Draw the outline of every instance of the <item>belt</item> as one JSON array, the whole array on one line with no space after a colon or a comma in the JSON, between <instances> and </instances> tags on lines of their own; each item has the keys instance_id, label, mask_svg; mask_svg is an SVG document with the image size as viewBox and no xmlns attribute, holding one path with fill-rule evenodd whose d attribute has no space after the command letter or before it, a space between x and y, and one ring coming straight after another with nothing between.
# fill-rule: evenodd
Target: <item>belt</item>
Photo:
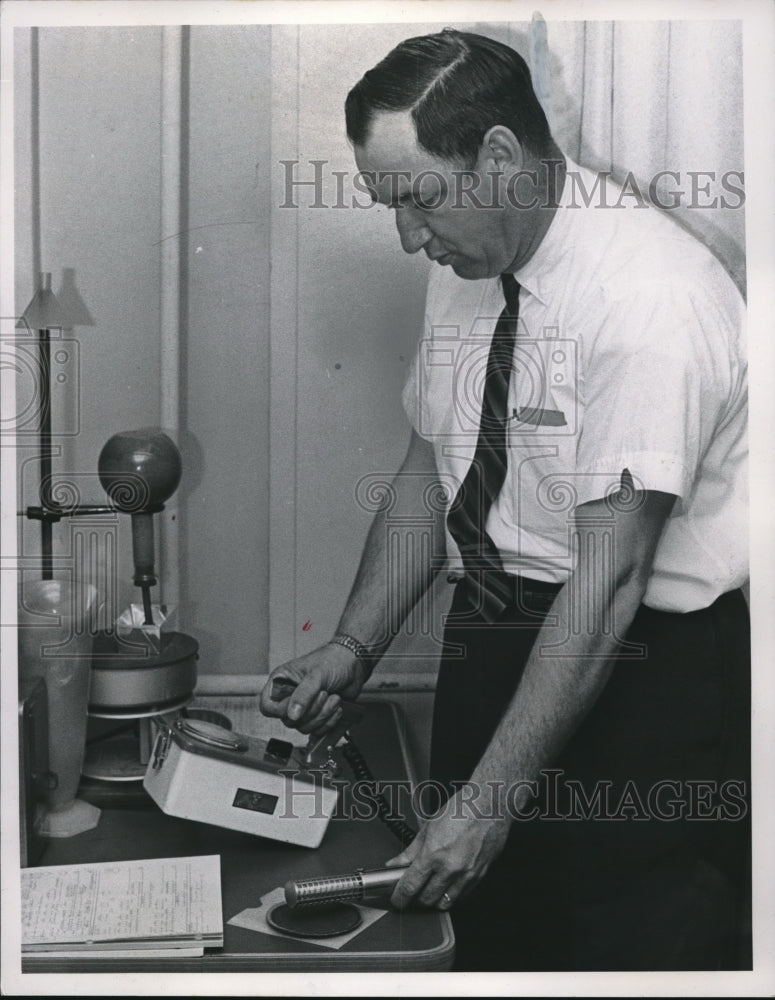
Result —
<instances>
[{"instance_id":1,"label":"belt","mask_svg":"<svg viewBox=\"0 0 775 1000\"><path fill-rule=\"evenodd\" d=\"M485 574L485 577L496 575L500 582L506 583L512 596L512 601L515 607L531 610L542 611L548 611L552 604L557 594L565 584L536 580L523 576L518 576L491 570L482 570L473 572ZM467 580L471 586L471 573L453 573L447 576L448 582L455 584L465 584ZM484 583L486 587L486 578Z\"/></svg>"}]
</instances>

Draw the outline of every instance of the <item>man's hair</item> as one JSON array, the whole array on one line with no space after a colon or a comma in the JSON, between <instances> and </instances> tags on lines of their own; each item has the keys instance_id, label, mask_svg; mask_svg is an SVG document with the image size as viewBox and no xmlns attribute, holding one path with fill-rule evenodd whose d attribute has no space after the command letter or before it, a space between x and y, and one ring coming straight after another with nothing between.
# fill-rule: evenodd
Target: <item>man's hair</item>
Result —
<instances>
[{"instance_id":1,"label":"man's hair","mask_svg":"<svg viewBox=\"0 0 775 1000\"><path fill-rule=\"evenodd\" d=\"M411 111L419 146L437 158L473 167L486 132L494 125L507 126L527 150L538 157L548 153L552 139L546 117L533 89L528 65L514 49L487 37L445 28L441 33L412 38L402 42L356 84L347 96L345 107L347 134L353 145L362 146L368 139L373 118L380 112Z\"/></svg>"}]
</instances>

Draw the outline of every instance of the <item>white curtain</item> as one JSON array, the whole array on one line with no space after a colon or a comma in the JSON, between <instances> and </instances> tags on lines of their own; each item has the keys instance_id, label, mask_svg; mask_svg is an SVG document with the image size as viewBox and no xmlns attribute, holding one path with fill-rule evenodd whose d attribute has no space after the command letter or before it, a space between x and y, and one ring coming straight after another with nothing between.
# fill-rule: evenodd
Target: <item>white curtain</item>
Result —
<instances>
[{"instance_id":1,"label":"white curtain","mask_svg":"<svg viewBox=\"0 0 775 1000\"><path fill-rule=\"evenodd\" d=\"M568 156L585 166L608 170L621 182L630 170L645 195L650 181L659 171L676 171L681 179L665 178L659 189L664 202L670 204L673 192L681 192L679 205L672 213L718 255L742 290L745 283L745 238L743 197L723 186L722 177L731 188L742 188L743 154L743 94L742 29L740 21L717 21L585 22L550 21L546 27L549 92L546 109L555 138ZM539 38L544 29L537 31L534 23L531 34ZM693 182L689 172L703 172ZM535 43L531 55L535 74Z\"/></svg>"}]
</instances>

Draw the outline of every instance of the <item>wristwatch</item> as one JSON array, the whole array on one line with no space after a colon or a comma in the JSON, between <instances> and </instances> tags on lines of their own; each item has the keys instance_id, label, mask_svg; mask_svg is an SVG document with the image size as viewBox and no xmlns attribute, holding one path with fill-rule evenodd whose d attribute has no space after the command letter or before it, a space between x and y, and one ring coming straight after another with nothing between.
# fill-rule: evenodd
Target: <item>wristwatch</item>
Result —
<instances>
[{"instance_id":1,"label":"wristwatch","mask_svg":"<svg viewBox=\"0 0 775 1000\"><path fill-rule=\"evenodd\" d=\"M351 635L343 633L336 633L329 642L340 645L354 653L357 659L364 661L370 660L370 649Z\"/></svg>"}]
</instances>

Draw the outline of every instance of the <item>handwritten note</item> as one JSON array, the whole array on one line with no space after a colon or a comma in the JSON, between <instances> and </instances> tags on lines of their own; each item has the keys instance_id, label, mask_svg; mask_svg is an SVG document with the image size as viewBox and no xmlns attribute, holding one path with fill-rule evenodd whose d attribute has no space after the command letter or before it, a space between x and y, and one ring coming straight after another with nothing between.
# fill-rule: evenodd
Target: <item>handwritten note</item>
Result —
<instances>
[{"instance_id":1,"label":"handwritten note","mask_svg":"<svg viewBox=\"0 0 775 1000\"><path fill-rule=\"evenodd\" d=\"M223 928L220 879L220 860L218 855L23 869L21 876L22 946L25 951L60 945L96 944L100 942L147 942L151 945L172 941L204 941L213 945L222 945Z\"/></svg>"}]
</instances>

